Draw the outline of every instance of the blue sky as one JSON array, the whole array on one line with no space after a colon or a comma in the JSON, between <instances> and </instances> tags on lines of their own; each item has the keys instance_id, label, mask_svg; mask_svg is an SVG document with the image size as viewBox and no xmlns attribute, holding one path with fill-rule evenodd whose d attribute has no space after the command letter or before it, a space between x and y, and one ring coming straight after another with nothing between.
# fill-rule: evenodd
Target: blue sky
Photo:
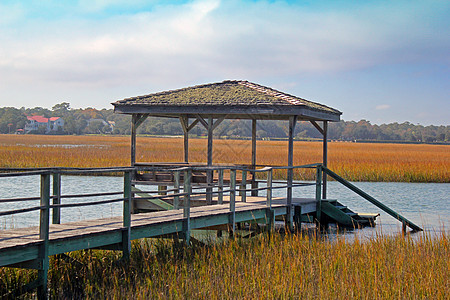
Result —
<instances>
[{"instance_id":1,"label":"blue sky","mask_svg":"<svg viewBox=\"0 0 450 300\"><path fill-rule=\"evenodd\" d=\"M18 1L0 0L0 106L50 107L61 102L70 102L73 107L112 108L111 102L124 98L193 85L230 79L245 79L342 110L345 121L365 119L377 124L408 121L425 125L449 125L450 93L450 1L278 1L196 0L176 1L140 0Z\"/></svg>"}]
</instances>

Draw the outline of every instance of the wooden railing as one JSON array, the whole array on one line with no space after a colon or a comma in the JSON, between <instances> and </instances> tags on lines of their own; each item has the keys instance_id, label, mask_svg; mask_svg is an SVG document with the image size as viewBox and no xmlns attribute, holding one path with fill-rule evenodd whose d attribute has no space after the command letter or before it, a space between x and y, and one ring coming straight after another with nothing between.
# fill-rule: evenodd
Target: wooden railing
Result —
<instances>
[{"instance_id":1,"label":"wooden railing","mask_svg":"<svg viewBox=\"0 0 450 300\"><path fill-rule=\"evenodd\" d=\"M88 169L76 168L60 168L26 169L22 172L17 172L22 169L1 169L0 172L10 171L6 173L0 173L0 177L10 177L39 175L41 179L40 197L0 199L0 203L10 203L24 201L39 200L41 205L6 211L0 211L0 216L11 215L39 210L40 214L39 230L41 239L48 240L48 225L50 221L50 213L52 209L52 224L59 224L61 220L61 208L78 207L123 202L123 215L124 239L128 240L131 217L135 192L132 191L133 177L135 172L163 171L172 173L174 178L173 189L166 190L163 195L156 191L142 191L150 196L138 199L148 199L173 200L173 209L180 209L180 199L183 199L183 207L186 224L185 236L189 241L191 196L208 195L217 197L216 204L224 204L224 194L229 194L230 224L234 228L234 219L236 195L239 194L242 202L247 202L247 193L256 194L261 191L266 191L266 206L270 210L272 206L273 190L285 188L288 210L292 208L292 189L315 184L316 214L316 220L321 221L322 189L323 177L327 175L367 200L398 220L403 223L403 230L407 226L416 231L422 230L421 228L355 186L327 168L320 164L310 164L293 167L266 167L258 169L250 169L243 166L185 167L177 167L172 169L153 167L92 168ZM61 175L94 175L115 174L122 173L124 180L123 190L116 192L63 195L61 193ZM292 171L298 169L316 169L316 182L302 182L290 180L273 181L273 171L278 170L285 170ZM192 184L192 172L217 172L217 180L198 186ZM102 196L114 196L120 194L124 197L79 203L61 203L61 199L78 198L86 198ZM265 174L259 176L259 182L266 182L265 186L259 187L252 184L247 188L251 182L247 182L247 172L253 173L252 179L256 177L255 174ZM224 172L229 174L229 185L224 184ZM53 179L52 193L50 196L50 179L51 175ZM292 213L288 212L288 224L291 220ZM236 180L238 171L240 174L240 182Z\"/></svg>"}]
</instances>

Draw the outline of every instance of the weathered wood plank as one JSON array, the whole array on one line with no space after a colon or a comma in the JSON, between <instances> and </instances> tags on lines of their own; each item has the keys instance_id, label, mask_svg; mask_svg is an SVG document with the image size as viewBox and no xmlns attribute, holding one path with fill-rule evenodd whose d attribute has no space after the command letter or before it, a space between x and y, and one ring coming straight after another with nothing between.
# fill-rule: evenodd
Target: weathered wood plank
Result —
<instances>
[{"instance_id":1,"label":"weathered wood plank","mask_svg":"<svg viewBox=\"0 0 450 300\"><path fill-rule=\"evenodd\" d=\"M130 240L145 237L153 237L180 232L184 232L188 238L190 230L236 223L237 222L250 222L267 218L267 198L248 196L245 202L236 201L236 195L232 192L230 196L223 196L223 204L193 207L189 207L188 213L183 209L135 214L131 215L129 221L124 222L124 216L120 216L90 220L85 220L60 224L51 224L48 229L48 247L47 254L50 255L83 249L103 247L110 245L119 245L124 242L123 227L130 221ZM42 249L43 242L39 237L40 232L38 227L0 230L0 266L11 264L38 258L36 247ZM285 197L272 198L273 216L286 215L287 209ZM316 205L315 199L309 199L293 198L291 202L295 205ZM190 223L185 223L188 217ZM185 203L189 205L189 198ZM191 189L187 184L186 189Z\"/></svg>"}]
</instances>

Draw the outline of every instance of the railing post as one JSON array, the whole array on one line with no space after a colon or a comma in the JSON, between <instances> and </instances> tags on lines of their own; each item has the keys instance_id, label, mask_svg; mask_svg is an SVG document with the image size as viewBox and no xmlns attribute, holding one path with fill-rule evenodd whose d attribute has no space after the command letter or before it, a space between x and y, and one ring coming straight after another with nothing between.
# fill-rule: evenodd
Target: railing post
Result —
<instances>
[{"instance_id":1,"label":"railing post","mask_svg":"<svg viewBox=\"0 0 450 300\"><path fill-rule=\"evenodd\" d=\"M230 227L230 236L234 236L235 228L235 209L236 189L236 169L230 169L230 221L229 219Z\"/></svg>"},{"instance_id":2,"label":"railing post","mask_svg":"<svg viewBox=\"0 0 450 300\"><path fill-rule=\"evenodd\" d=\"M124 171L124 191L123 214L123 220L122 243L122 249L124 258L128 259L131 251L131 200L132 202L131 183L132 171Z\"/></svg>"},{"instance_id":3,"label":"railing post","mask_svg":"<svg viewBox=\"0 0 450 300\"><path fill-rule=\"evenodd\" d=\"M190 237L190 198L192 191L191 181L192 175L192 170L187 168L184 172L184 205L183 214L184 220L182 229L184 234L184 238L186 243L189 243Z\"/></svg>"},{"instance_id":4,"label":"railing post","mask_svg":"<svg viewBox=\"0 0 450 300\"><path fill-rule=\"evenodd\" d=\"M163 195L167 195L167 186L163 185L158 185L158 195L165 196Z\"/></svg>"},{"instance_id":5,"label":"railing post","mask_svg":"<svg viewBox=\"0 0 450 300\"><path fill-rule=\"evenodd\" d=\"M266 216L269 227L272 230L274 226L274 213L271 207L272 203L272 191L273 169L269 168L267 172L267 190L266 192L267 196L266 198L267 212Z\"/></svg>"},{"instance_id":6,"label":"railing post","mask_svg":"<svg viewBox=\"0 0 450 300\"><path fill-rule=\"evenodd\" d=\"M45 173L41 174L40 195L40 207L41 205L40 214L39 239L43 240L43 243L40 249L39 255L40 265L40 269L38 269L38 299L47 299L47 283L48 279L49 259L48 255L49 239L50 199L50 173Z\"/></svg>"},{"instance_id":7,"label":"railing post","mask_svg":"<svg viewBox=\"0 0 450 300\"><path fill-rule=\"evenodd\" d=\"M209 206L210 205L212 204L213 194L212 195L213 189L213 170L209 169L206 172L206 185L206 202Z\"/></svg>"},{"instance_id":8,"label":"railing post","mask_svg":"<svg viewBox=\"0 0 450 300\"><path fill-rule=\"evenodd\" d=\"M316 219L319 224L320 224L321 220L322 200L322 167L323 166L319 165L316 170L316 197L315 195L316 201Z\"/></svg>"},{"instance_id":9,"label":"railing post","mask_svg":"<svg viewBox=\"0 0 450 300\"><path fill-rule=\"evenodd\" d=\"M289 232L292 232L293 228L293 207L292 203L293 193L293 186L292 188L293 182L293 170L292 166L288 166L287 173L287 214L285 224L286 230L289 230Z\"/></svg>"},{"instance_id":10,"label":"railing post","mask_svg":"<svg viewBox=\"0 0 450 300\"><path fill-rule=\"evenodd\" d=\"M52 200L53 205L60 205L61 203L61 175L58 170L54 172L56 173L53 173L53 192L52 190L53 202ZM52 223L55 224L60 224L60 216L61 208L59 207L54 207L52 213Z\"/></svg>"},{"instance_id":11,"label":"railing post","mask_svg":"<svg viewBox=\"0 0 450 300\"><path fill-rule=\"evenodd\" d=\"M273 170L271 167L267 172L267 192L266 203L267 207L271 209L272 199L272 186L273 174Z\"/></svg>"},{"instance_id":12,"label":"railing post","mask_svg":"<svg viewBox=\"0 0 450 300\"><path fill-rule=\"evenodd\" d=\"M241 200L242 202L246 202L246 194L247 176L247 172L246 170L242 170L242 179L240 187L240 192Z\"/></svg>"},{"instance_id":13,"label":"railing post","mask_svg":"<svg viewBox=\"0 0 450 300\"><path fill-rule=\"evenodd\" d=\"M223 204L223 186L224 170L222 169L218 169L218 204Z\"/></svg>"},{"instance_id":14,"label":"railing post","mask_svg":"<svg viewBox=\"0 0 450 300\"><path fill-rule=\"evenodd\" d=\"M180 171L174 171L174 193L177 194L181 193L180 192ZM177 195L175 197L174 195L173 208L175 210L179 209L179 198L181 198Z\"/></svg>"},{"instance_id":15,"label":"railing post","mask_svg":"<svg viewBox=\"0 0 450 300\"><path fill-rule=\"evenodd\" d=\"M258 190L256 190L258 187L258 181L256 179L256 174L258 173L254 172L253 171L251 185L252 190L251 192L251 196L258 196Z\"/></svg>"}]
</instances>

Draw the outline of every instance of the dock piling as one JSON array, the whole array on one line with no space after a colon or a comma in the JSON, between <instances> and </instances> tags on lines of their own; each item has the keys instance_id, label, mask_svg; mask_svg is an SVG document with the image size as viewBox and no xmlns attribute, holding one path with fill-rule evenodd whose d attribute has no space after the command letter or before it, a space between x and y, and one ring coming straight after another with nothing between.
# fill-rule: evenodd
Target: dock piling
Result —
<instances>
[{"instance_id":1,"label":"dock piling","mask_svg":"<svg viewBox=\"0 0 450 300\"><path fill-rule=\"evenodd\" d=\"M235 217L235 209L236 189L236 169L231 169L230 172L230 221L229 219L230 225L230 236L234 236L235 228L236 230Z\"/></svg>"},{"instance_id":2,"label":"dock piling","mask_svg":"<svg viewBox=\"0 0 450 300\"><path fill-rule=\"evenodd\" d=\"M49 258L48 254L49 246L49 226L50 204L50 173L45 173L41 174L40 195L40 207L41 205L40 214L39 237L43 242L39 250L39 262L38 277L37 281L38 285L38 299L46 299L47 297L48 274L49 266Z\"/></svg>"},{"instance_id":3,"label":"dock piling","mask_svg":"<svg viewBox=\"0 0 450 300\"><path fill-rule=\"evenodd\" d=\"M184 172L184 204L183 215L184 219L183 224L183 230L185 242L188 244L190 240L190 196L192 192L192 187L191 183L192 175L192 170L187 168Z\"/></svg>"},{"instance_id":4,"label":"dock piling","mask_svg":"<svg viewBox=\"0 0 450 300\"><path fill-rule=\"evenodd\" d=\"M132 176L131 171L124 171L124 191L123 214L123 221L122 242L122 246L123 258L128 259L130 255L131 249L131 199L132 195L131 190L131 178Z\"/></svg>"},{"instance_id":5,"label":"dock piling","mask_svg":"<svg viewBox=\"0 0 450 300\"><path fill-rule=\"evenodd\" d=\"M52 177L53 181L53 192L52 194L53 198L53 202L52 200L53 205L60 205L61 203L61 175L58 171L54 173L53 173ZM52 211L52 223L55 224L60 224L60 207L54 207Z\"/></svg>"}]
</instances>

